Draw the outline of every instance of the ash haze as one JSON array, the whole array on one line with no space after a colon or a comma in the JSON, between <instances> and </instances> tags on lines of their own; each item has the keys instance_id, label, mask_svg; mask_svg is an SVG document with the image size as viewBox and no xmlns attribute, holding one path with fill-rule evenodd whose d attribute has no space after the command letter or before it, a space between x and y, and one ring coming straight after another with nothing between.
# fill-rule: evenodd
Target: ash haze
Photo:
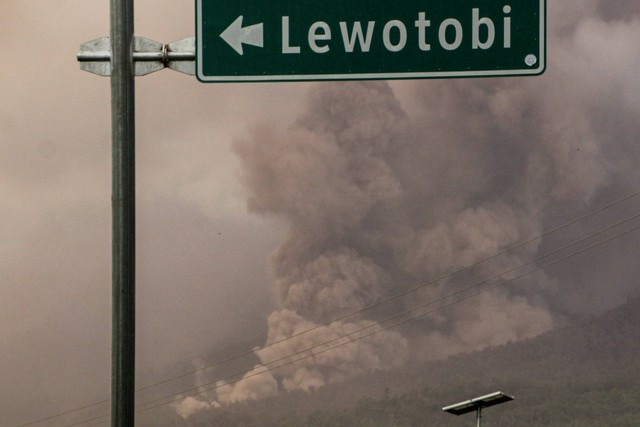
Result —
<instances>
[{"instance_id":1,"label":"ash haze","mask_svg":"<svg viewBox=\"0 0 640 427\"><path fill-rule=\"evenodd\" d=\"M450 292L457 284L453 278L394 302L388 313L367 313L324 326L325 322L501 251L515 243L638 190L640 186L640 79L640 5L622 1L574 0L548 3L548 70L542 77L427 81L218 85L203 85L189 77L167 71L137 79L138 261L138 384L155 383L197 367L212 353L239 342L269 344L318 325L316 332L255 352L262 364L381 321L383 317ZM0 425L14 426L107 398L110 385L110 121L109 80L80 71L74 57L80 43L108 34L108 2L89 0L59 1L7 0L0 15L0 47L4 53L0 73L0 371ZM574 317L602 312L638 295L638 235L631 235L587 254L397 329L392 329L295 365L186 399L174 408L184 418L226 404L294 390L311 390L371 370L393 367L535 336ZM193 3L136 1L136 34L167 43L193 34ZM575 229L535 243L466 274L469 283L502 272L577 238ZM593 219L592 230L636 213L639 203L633 200L619 208L619 217ZM41 425L65 425L69 418L52 420Z\"/></svg>"}]
</instances>

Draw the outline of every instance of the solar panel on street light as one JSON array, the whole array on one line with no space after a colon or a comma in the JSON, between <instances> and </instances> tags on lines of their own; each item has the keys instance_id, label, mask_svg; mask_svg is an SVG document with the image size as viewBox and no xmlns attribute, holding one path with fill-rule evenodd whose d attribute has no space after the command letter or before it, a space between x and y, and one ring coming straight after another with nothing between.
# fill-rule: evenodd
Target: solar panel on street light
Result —
<instances>
[{"instance_id":1,"label":"solar panel on street light","mask_svg":"<svg viewBox=\"0 0 640 427\"><path fill-rule=\"evenodd\" d=\"M478 397L441 408L443 411L457 416L475 411L477 415L477 426L480 427L481 413L482 409L493 406L513 400L514 400L514 397L499 391L493 393Z\"/></svg>"}]
</instances>

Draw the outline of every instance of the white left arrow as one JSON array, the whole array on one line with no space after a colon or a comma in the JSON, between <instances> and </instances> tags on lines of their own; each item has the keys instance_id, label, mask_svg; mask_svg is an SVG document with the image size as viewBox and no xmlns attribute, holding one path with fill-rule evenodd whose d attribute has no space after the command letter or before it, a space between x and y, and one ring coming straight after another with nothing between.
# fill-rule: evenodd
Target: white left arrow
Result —
<instances>
[{"instance_id":1,"label":"white left arrow","mask_svg":"<svg viewBox=\"0 0 640 427\"><path fill-rule=\"evenodd\" d=\"M246 27L242 27L243 21L243 16L239 16L236 20L225 29L219 36L232 47L235 51L241 55L243 55L243 44L246 44L259 47L263 47L263 23L260 23Z\"/></svg>"}]
</instances>

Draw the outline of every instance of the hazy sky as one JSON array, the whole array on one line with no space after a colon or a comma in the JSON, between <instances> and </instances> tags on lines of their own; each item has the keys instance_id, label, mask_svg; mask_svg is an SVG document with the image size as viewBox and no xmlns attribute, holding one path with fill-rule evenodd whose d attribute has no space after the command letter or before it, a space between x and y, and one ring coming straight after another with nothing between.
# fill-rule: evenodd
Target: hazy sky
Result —
<instances>
[{"instance_id":1,"label":"hazy sky","mask_svg":"<svg viewBox=\"0 0 640 427\"><path fill-rule=\"evenodd\" d=\"M81 43L109 34L108 2L83 0L59 3L4 1L0 18L0 47L8 54L0 68L0 164L1 270L0 322L2 425L9 425L108 396L110 372L110 144L109 80L79 70L75 57ZM244 196L236 177L237 161L228 148L233 136L245 134L247 125L257 120L286 121L301 101L298 93L305 85L206 86L183 74L164 72L137 81L138 229L138 357L140 371L158 370L181 359L189 363L236 334L248 333L258 324L261 328L272 302L265 258L281 238L277 223L246 213ZM136 1L137 33L167 43L193 34L193 2L175 2L158 7L157 1Z\"/></svg>"},{"instance_id":2,"label":"hazy sky","mask_svg":"<svg viewBox=\"0 0 640 427\"><path fill-rule=\"evenodd\" d=\"M640 6L623 1L549 1L548 71L542 78L358 83L205 85L186 75L165 71L137 79L138 366L141 383L159 381L221 347L244 339L273 340L287 327L323 321L341 310L357 309L377 298L490 254L520 239L634 192L640 187L639 159L640 109ZM5 0L0 15L0 372L0 424L11 426L108 397L110 384L110 195L111 187L109 80L79 70L75 55L81 43L109 34L107 0ZM638 294L637 239L627 239L593 259L531 278L526 289L501 293L479 304L476 311L451 313L454 320L428 334L386 335L402 359L439 344L449 352L482 345L461 333L470 320L497 312L514 325L489 343L536 335L571 315L598 312ZM193 2L137 0L136 34L166 43L193 35ZM319 369L307 378L300 371L283 372L285 389L340 377L342 370ZM502 269L538 253L554 242L547 241L491 269ZM620 209L619 219L632 214L637 201ZM393 354L374 343L380 361ZM344 357L345 370L362 359ZM481 325L489 327L500 320L489 317Z\"/></svg>"}]
</instances>

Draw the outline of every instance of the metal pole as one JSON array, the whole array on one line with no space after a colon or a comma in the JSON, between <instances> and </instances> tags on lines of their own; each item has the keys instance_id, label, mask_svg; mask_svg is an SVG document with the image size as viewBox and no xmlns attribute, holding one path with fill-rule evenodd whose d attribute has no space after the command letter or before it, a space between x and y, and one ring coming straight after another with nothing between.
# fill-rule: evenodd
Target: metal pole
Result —
<instances>
[{"instance_id":1,"label":"metal pole","mask_svg":"<svg viewBox=\"0 0 640 427\"><path fill-rule=\"evenodd\" d=\"M477 427L481 427L482 409L481 405L480 407L479 405L477 408Z\"/></svg>"},{"instance_id":2,"label":"metal pole","mask_svg":"<svg viewBox=\"0 0 640 427\"><path fill-rule=\"evenodd\" d=\"M133 0L110 0L111 42L111 56L112 156L112 333L112 389L111 422L112 427L134 427L135 384L134 380L135 374L135 137L133 43Z\"/></svg>"}]
</instances>

